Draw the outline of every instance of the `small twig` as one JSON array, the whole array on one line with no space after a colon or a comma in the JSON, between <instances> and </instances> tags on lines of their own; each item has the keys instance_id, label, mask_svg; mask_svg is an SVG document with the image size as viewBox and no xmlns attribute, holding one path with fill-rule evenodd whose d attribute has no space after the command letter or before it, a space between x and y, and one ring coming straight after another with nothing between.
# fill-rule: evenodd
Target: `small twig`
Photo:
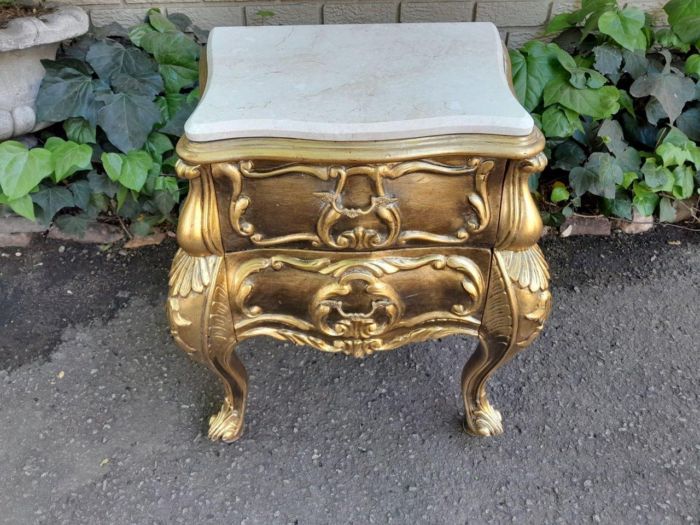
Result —
<instances>
[{"instance_id":1,"label":"small twig","mask_svg":"<svg viewBox=\"0 0 700 525\"><path fill-rule=\"evenodd\" d=\"M119 224L129 239L133 239L133 236L128 229L122 219L119 215L116 215L116 216L118 220Z\"/></svg>"},{"instance_id":2,"label":"small twig","mask_svg":"<svg viewBox=\"0 0 700 525\"><path fill-rule=\"evenodd\" d=\"M658 225L666 227L672 227L689 231L696 232L700 232L700 228L691 228L686 226L678 225L680 224L658 222Z\"/></svg>"}]
</instances>

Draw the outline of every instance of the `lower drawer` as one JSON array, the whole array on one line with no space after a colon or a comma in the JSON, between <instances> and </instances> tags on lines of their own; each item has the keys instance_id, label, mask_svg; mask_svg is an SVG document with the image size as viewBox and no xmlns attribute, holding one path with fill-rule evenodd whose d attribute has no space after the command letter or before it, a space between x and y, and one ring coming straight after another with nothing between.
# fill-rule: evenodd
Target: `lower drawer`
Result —
<instances>
[{"instance_id":1,"label":"lower drawer","mask_svg":"<svg viewBox=\"0 0 700 525\"><path fill-rule=\"evenodd\" d=\"M342 253L299 250L256 250L226 254L227 287L238 340L264 335L308 345L330 352L340 352L360 357L381 350L388 350L405 344L458 333L476 334L482 313L490 262L490 250L474 248L415 249L376 252Z\"/></svg>"}]
</instances>

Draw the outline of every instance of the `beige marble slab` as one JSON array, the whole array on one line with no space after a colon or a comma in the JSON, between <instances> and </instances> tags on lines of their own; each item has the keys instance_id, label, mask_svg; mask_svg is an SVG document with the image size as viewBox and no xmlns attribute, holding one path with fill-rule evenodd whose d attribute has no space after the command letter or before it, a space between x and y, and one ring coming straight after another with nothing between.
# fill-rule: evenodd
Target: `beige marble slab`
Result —
<instances>
[{"instance_id":1,"label":"beige marble slab","mask_svg":"<svg viewBox=\"0 0 700 525\"><path fill-rule=\"evenodd\" d=\"M503 47L496 27L490 23L442 23L438 24L393 24L251 27L219 27L210 32L208 49L209 74L205 94L185 126L186 137L195 142L244 137L280 137L343 141L395 139L461 133L501 134L522 136L531 133L534 121L511 93L504 69Z\"/></svg>"}]
</instances>

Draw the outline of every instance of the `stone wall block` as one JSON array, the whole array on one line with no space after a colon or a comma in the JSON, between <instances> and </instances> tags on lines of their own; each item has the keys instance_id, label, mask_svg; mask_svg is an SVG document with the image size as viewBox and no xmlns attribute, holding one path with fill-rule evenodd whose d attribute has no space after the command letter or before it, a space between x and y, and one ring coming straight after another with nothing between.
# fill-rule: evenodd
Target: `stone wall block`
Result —
<instances>
[{"instance_id":1,"label":"stone wall block","mask_svg":"<svg viewBox=\"0 0 700 525\"><path fill-rule=\"evenodd\" d=\"M508 1L486 2L478 2L476 12L476 21L488 21L492 22L498 26L539 26L545 23L549 14L550 2L543 0L536 1Z\"/></svg>"},{"instance_id":2,"label":"stone wall block","mask_svg":"<svg viewBox=\"0 0 700 525\"><path fill-rule=\"evenodd\" d=\"M473 20L474 2L460 1L449 1L447 2L402 2L400 9L400 22L469 22Z\"/></svg>"},{"instance_id":3,"label":"stone wall block","mask_svg":"<svg viewBox=\"0 0 700 525\"><path fill-rule=\"evenodd\" d=\"M240 6L203 6L194 7L168 7L167 10L168 15L178 13L183 14L190 18L195 26L203 30L208 31L217 26L240 26L245 25L244 7Z\"/></svg>"},{"instance_id":4,"label":"stone wall block","mask_svg":"<svg viewBox=\"0 0 700 525\"><path fill-rule=\"evenodd\" d=\"M286 4L273 4L245 5L245 12L246 22L249 26L272 25L298 25L321 24L321 6L318 4ZM272 13L272 16L261 16L260 12Z\"/></svg>"},{"instance_id":5,"label":"stone wall block","mask_svg":"<svg viewBox=\"0 0 700 525\"><path fill-rule=\"evenodd\" d=\"M504 28L507 32L507 44L509 48L516 49L520 47L528 41L543 35L543 29L539 27L533 28Z\"/></svg>"},{"instance_id":6,"label":"stone wall block","mask_svg":"<svg viewBox=\"0 0 700 525\"><path fill-rule=\"evenodd\" d=\"M135 8L118 8L110 9L92 8L89 13L92 24L97 27L107 26L112 23L117 23L123 27L128 28L144 22L147 10L151 7L158 7L151 5Z\"/></svg>"},{"instance_id":7,"label":"stone wall block","mask_svg":"<svg viewBox=\"0 0 700 525\"><path fill-rule=\"evenodd\" d=\"M398 4L394 3L387 3L367 2L369 3L356 4L334 3L325 5L323 9L323 19L325 24L349 24L372 23L390 23L398 21Z\"/></svg>"}]
</instances>

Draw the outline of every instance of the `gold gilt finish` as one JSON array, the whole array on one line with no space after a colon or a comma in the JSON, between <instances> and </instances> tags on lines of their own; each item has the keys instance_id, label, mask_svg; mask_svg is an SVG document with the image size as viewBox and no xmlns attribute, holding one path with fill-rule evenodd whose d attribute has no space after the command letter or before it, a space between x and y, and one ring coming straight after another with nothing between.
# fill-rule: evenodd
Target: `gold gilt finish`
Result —
<instances>
[{"instance_id":1,"label":"gold gilt finish","mask_svg":"<svg viewBox=\"0 0 700 525\"><path fill-rule=\"evenodd\" d=\"M537 244L543 226L527 185L529 175L546 167L542 135L536 130L528 137L469 135L390 141L345 143L284 139L239 139L196 144L182 139L178 146L178 175L189 180L190 191L183 208L177 234L180 247L171 269L168 312L175 341L194 359L207 365L222 381L225 391L222 407L209 421L209 438L230 443L242 433L247 391L247 374L234 349L244 339L263 335L329 352L361 357L413 343L454 334L477 335L480 345L464 367L461 384L469 433L486 436L503 432L501 416L488 401L485 386L491 374L534 340L541 330L551 308L548 267Z\"/></svg>"},{"instance_id":2,"label":"gold gilt finish","mask_svg":"<svg viewBox=\"0 0 700 525\"><path fill-rule=\"evenodd\" d=\"M436 161L415 161L347 166L297 163L277 165L266 169L257 169L255 163L249 160L232 163L216 163L211 166L212 174L221 190L219 201L223 210L228 209L227 217L221 221L229 231L224 233L224 245L229 249L290 245L337 250L373 250L426 242L461 245L473 236L483 232L491 223L491 205L488 192L489 176L497 187L501 185L501 174L494 173L495 161L473 157ZM421 230L426 213L441 214L443 219L434 221L434 226L448 229L442 233ZM269 212L280 212L279 206L293 208L294 214L281 221ZM253 205L257 207L257 218L264 223L260 226L245 214ZM440 209L434 201L436 190L446 192ZM265 186L261 181L274 178L273 185ZM278 209L269 210L272 199ZM456 224L447 224L460 217ZM406 182L413 175L413 182Z\"/></svg>"}]
</instances>

